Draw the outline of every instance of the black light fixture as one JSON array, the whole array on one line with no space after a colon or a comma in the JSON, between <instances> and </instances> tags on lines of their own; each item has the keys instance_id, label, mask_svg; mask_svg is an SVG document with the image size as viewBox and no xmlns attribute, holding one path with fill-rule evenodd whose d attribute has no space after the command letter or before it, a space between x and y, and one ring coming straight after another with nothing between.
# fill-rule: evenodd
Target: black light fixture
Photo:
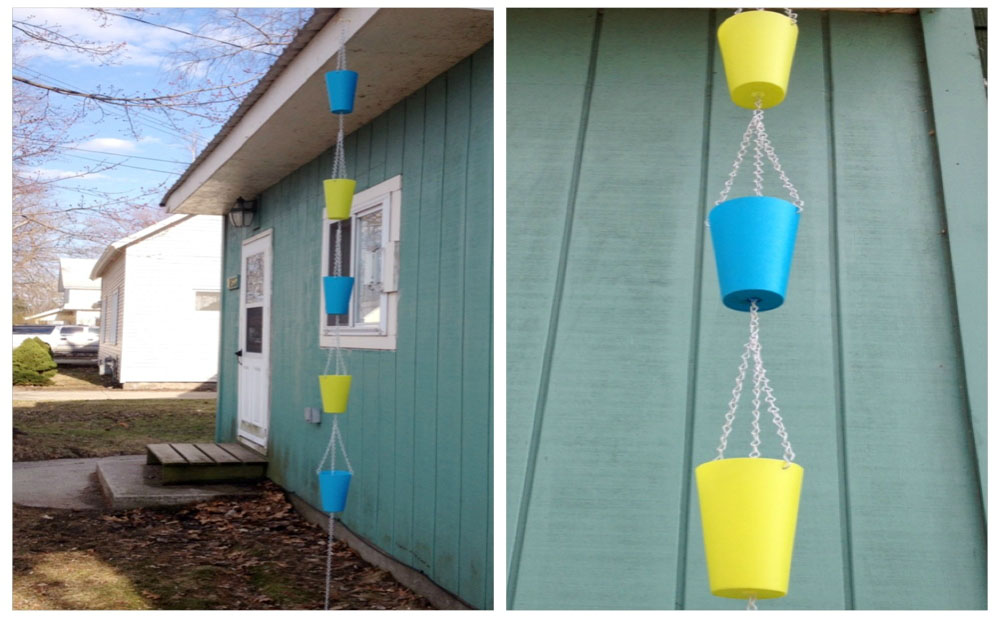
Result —
<instances>
[{"instance_id":1,"label":"black light fixture","mask_svg":"<svg viewBox=\"0 0 1000 624\"><path fill-rule=\"evenodd\" d=\"M231 225L237 228L247 227L251 225L256 211L256 201L247 201L239 197L228 214Z\"/></svg>"}]
</instances>

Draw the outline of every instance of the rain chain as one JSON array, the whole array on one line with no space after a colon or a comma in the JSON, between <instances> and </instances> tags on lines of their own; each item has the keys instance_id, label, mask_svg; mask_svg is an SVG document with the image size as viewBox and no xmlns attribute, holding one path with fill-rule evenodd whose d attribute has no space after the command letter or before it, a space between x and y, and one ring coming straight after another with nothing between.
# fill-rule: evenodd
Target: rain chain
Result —
<instances>
[{"instance_id":1,"label":"rain chain","mask_svg":"<svg viewBox=\"0 0 1000 624\"><path fill-rule=\"evenodd\" d=\"M340 317L349 313L349 305L354 283L354 277L343 276L342 221L350 217L356 181L347 177L344 143L343 116L353 111L358 74L346 69L346 47L342 31L340 48L337 55L337 70L326 73L325 78L331 112L338 116L338 131L330 178L323 181L326 219L337 221L333 244L334 260L332 275L323 277L325 313L334 317L334 347L329 350L324 374L318 377L324 413L333 414L330 438L324 454L316 470L320 488L322 510L328 514L328 536L326 570L325 609L329 609L335 514L345 509L353 469L344 444L344 438L339 425L339 415L347 411L351 382L342 351L340 337ZM347 470L337 470L336 457L338 447L344 458ZM328 457L330 461L329 470L323 469ZM330 374L331 364L334 364L334 373Z\"/></svg>"},{"instance_id":2,"label":"rain chain","mask_svg":"<svg viewBox=\"0 0 1000 624\"><path fill-rule=\"evenodd\" d=\"M749 334L742 353L715 458L695 468L710 589L713 595L747 601L747 610L756 610L759 600L787 595L803 468L793 462L795 456L763 360L760 332L760 312L775 309L784 303L800 215L805 204L784 171L765 128L764 110L778 105L785 99L798 32L797 15L787 8L784 15L763 9L739 10L721 24L717 32L731 98L736 105L753 111L739 146L733 166L705 223L710 228L723 305L731 309L750 313ZM724 458L747 374L752 367L750 450L748 457ZM775 427L783 452L781 459L761 458L761 399ZM728 199L745 157L752 148L754 195ZM770 163L791 201L764 195L765 159Z\"/></svg>"}]
</instances>

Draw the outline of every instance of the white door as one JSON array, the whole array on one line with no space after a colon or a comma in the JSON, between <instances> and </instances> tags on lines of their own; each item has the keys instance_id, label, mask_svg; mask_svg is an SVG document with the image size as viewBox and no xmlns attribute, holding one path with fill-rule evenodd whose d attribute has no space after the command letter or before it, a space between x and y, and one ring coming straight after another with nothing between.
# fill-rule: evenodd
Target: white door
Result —
<instances>
[{"instance_id":1,"label":"white door","mask_svg":"<svg viewBox=\"0 0 1000 624\"><path fill-rule=\"evenodd\" d=\"M238 376L238 436L240 441L262 452L266 451L269 419L269 394L270 374L269 359L272 262L271 235L270 230L244 241L242 248L242 266L239 327Z\"/></svg>"}]
</instances>

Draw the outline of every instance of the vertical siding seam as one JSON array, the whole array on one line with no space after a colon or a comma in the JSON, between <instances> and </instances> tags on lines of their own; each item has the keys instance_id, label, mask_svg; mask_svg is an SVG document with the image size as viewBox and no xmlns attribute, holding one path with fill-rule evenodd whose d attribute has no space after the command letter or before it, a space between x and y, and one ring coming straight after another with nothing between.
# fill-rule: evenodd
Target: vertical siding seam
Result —
<instances>
[{"instance_id":1,"label":"vertical siding seam","mask_svg":"<svg viewBox=\"0 0 1000 624\"><path fill-rule=\"evenodd\" d=\"M507 606L513 608L516 591L527 516L530 504L545 408L562 297L576 201L589 118L604 9L596 9L588 69L582 101L581 112L561 243L556 277L536 402L521 499L519 505L515 535L508 571Z\"/></svg>"},{"instance_id":2,"label":"vertical siding seam","mask_svg":"<svg viewBox=\"0 0 1000 624\"><path fill-rule=\"evenodd\" d=\"M462 364L459 368L460 379L456 385L459 396L457 404L460 411L458 438L459 442L458 447L459 490L457 520L457 555L460 562L464 561L462 554L463 535L462 531L463 525L462 521L464 504L462 483L464 483L464 394L465 350L465 288L467 253L467 214L469 207L469 174L472 144L471 138L473 122L474 80L476 68L475 54L469 57L468 108L466 135L463 192L463 202L461 214L461 239L462 243L458 279L463 325L459 343L458 358ZM459 562L457 580L458 593L462 595L464 575ZM483 596L486 601L485 590Z\"/></svg>"},{"instance_id":3,"label":"vertical siding seam","mask_svg":"<svg viewBox=\"0 0 1000 624\"><path fill-rule=\"evenodd\" d=\"M854 585L852 534L848 469L844 372L844 348L842 330L842 305L840 295L839 264L839 238L837 204L837 171L833 93L832 44L829 12L822 15L824 69L829 160L828 186L829 190L829 238L831 301L831 325L834 363L833 367L837 441L838 469L840 497L842 559L845 609L856 609Z\"/></svg>"},{"instance_id":4,"label":"vertical siding seam","mask_svg":"<svg viewBox=\"0 0 1000 624\"><path fill-rule=\"evenodd\" d=\"M417 392L416 373L417 367L416 336L414 336L413 346L414 378L410 408L411 418L411 443L413 452L411 458L411 482L410 523L410 552L415 567L419 568L419 563L412 551L415 550L415 513L413 513L413 503L416 497L416 469L417 455L415 451L416 441L416 418L412 417L416 410L417 400ZM416 335L419 321L419 308L416 301L416 294L419 289L419 270L420 262L419 245L421 224L423 173L423 158L421 158L418 182L418 191L416 195L416 210L414 214L416 226L413 278L413 330ZM420 154L423 155L426 129L426 86L419 91L422 102L421 137Z\"/></svg>"},{"instance_id":5,"label":"vertical siding seam","mask_svg":"<svg viewBox=\"0 0 1000 624\"><path fill-rule=\"evenodd\" d=\"M676 578L674 608L683 611L686 588L687 559L693 455L693 443L694 433L702 290L706 211L711 128L712 104L714 88L715 40L714 34L716 18L715 8L708 11L706 79L704 91L704 109L702 147L695 248L688 364L687 394L679 511Z\"/></svg>"},{"instance_id":6,"label":"vertical siding seam","mask_svg":"<svg viewBox=\"0 0 1000 624\"><path fill-rule=\"evenodd\" d=\"M399 503L396 497L396 491L397 459L394 454L398 444L399 429L397 425L400 409L400 393L398 392L400 359L399 354L399 338L398 334L399 322L399 307L397 307L397 317L395 321L397 325L397 349L392 351L393 389L393 409L392 413L393 447L393 472L392 505L391 540L387 551L398 560L402 558L395 556L399 549L396 530L396 513ZM402 125L399 135L400 148L399 153L399 176L403 171L404 155L406 147L406 99L396 106L402 105L400 116ZM392 176L388 170L389 164L389 150L386 149L386 169L387 179ZM403 217L401 209L399 217L401 221L399 229L401 240L403 230L402 225ZM397 263L401 258L401 254L397 249ZM387 147L390 143L388 129L387 131ZM400 283L396 283L397 291L400 287ZM397 273L401 267L397 265Z\"/></svg>"},{"instance_id":7,"label":"vertical siding seam","mask_svg":"<svg viewBox=\"0 0 1000 624\"><path fill-rule=\"evenodd\" d=\"M928 138L932 146L929 150L934 171L933 182L936 187L935 197L940 215L943 232L947 233L947 243L942 245L942 249L948 280L948 290L956 355L956 369L959 378L965 382L960 391L967 430L969 455L972 459L973 476L979 493L981 526L983 534L987 534L986 514L987 510L987 484L982 473L976 438L977 424L974 419L967 374L967 362L965 345L963 341L958 288L948 217L948 205L945 193L946 175L943 166L939 136L936 132ZM947 121L938 123L938 113L935 105L931 79L932 70L927 55L928 51L924 32L926 9L921 9L920 48L924 56L924 76L928 96L926 104L929 118L935 131L943 126L947 129Z\"/></svg>"},{"instance_id":8,"label":"vertical siding seam","mask_svg":"<svg viewBox=\"0 0 1000 624\"><path fill-rule=\"evenodd\" d=\"M436 293L437 302L436 323L439 333L441 326L441 266L444 248L445 212L445 188L444 184L447 156L448 112L449 71L443 77L444 86L442 98L443 102L441 114L442 124L441 147L441 173L438 194L438 235ZM436 520L440 501L437 496L438 474L438 460L440 452L438 431L440 426L439 397L441 383L440 372L441 354L439 334L434 342L435 348L434 368L435 372L434 382L435 386L434 399L434 460L435 476L433 480L435 520L430 537L430 569L434 578L438 578L437 539Z\"/></svg>"}]
</instances>

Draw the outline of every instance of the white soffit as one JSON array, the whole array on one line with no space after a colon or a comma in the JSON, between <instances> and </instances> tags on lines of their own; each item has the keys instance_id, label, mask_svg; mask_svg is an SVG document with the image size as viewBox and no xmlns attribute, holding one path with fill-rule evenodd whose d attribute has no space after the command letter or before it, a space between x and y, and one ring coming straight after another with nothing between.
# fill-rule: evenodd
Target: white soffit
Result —
<instances>
[{"instance_id":1,"label":"white soffit","mask_svg":"<svg viewBox=\"0 0 1000 624\"><path fill-rule=\"evenodd\" d=\"M347 65L359 75L354 113L344 116L345 133L350 133L370 121L493 39L493 13L477 9L384 9L350 8L341 9L295 58L213 151L186 173L187 177L164 201L168 213L207 214L225 215L238 197L252 198L331 147L336 140L337 118L328 110L324 73L336 69L336 53L340 45L342 29L347 40Z\"/></svg>"}]
</instances>

